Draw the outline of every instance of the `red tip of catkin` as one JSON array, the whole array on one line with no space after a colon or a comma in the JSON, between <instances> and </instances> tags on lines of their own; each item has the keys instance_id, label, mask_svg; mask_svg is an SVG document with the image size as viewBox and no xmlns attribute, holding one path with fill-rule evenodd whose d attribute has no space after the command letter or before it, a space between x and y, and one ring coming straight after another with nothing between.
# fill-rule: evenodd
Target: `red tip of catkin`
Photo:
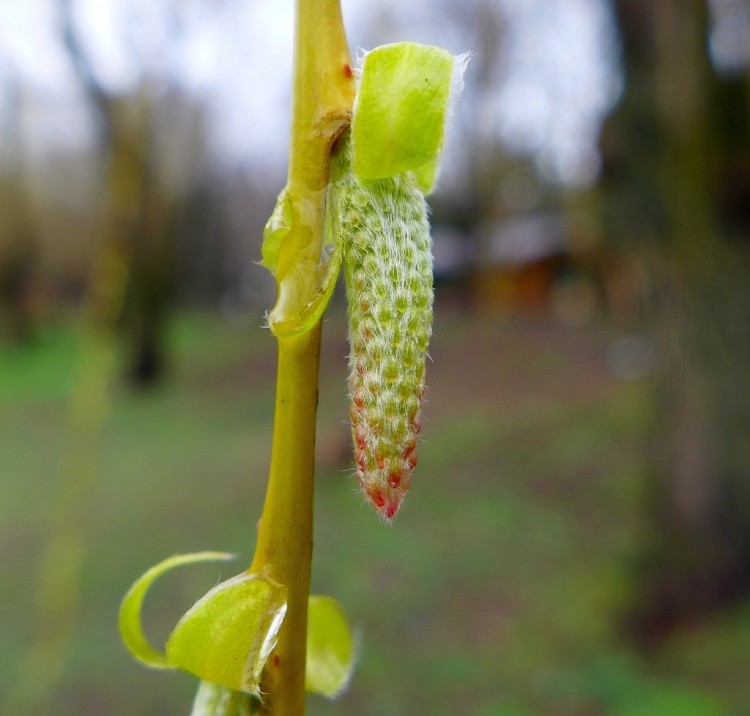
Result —
<instances>
[{"instance_id":1,"label":"red tip of catkin","mask_svg":"<svg viewBox=\"0 0 750 716\"><path fill-rule=\"evenodd\" d=\"M390 521L395 515L400 507L401 501L395 498L387 500L380 494L380 499L377 504L371 497L370 500L376 510L385 521Z\"/></svg>"},{"instance_id":2,"label":"red tip of catkin","mask_svg":"<svg viewBox=\"0 0 750 716\"><path fill-rule=\"evenodd\" d=\"M383 489L377 486L369 486L365 491L366 496L369 501L384 520L389 521L394 517L398 510L403 499L403 493L396 492L392 492L386 487Z\"/></svg>"},{"instance_id":3,"label":"red tip of catkin","mask_svg":"<svg viewBox=\"0 0 750 716\"><path fill-rule=\"evenodd\" d=\"M375 488L367 493L370 499L376 508L380 509L384 507L386 503L386 501L379 489Z\"/></svg>"},{"instance_id":4,"label":"red tip of catkin","mask_svg":"<svg viewBox=\"0 0 750 716\"><path fill-rule=\"evenodd\" d=\"M346 62L343 66L343 72L345 77L349 78L353 77L353 70L351 65L347 63Z\"/></svg>"},{"instance_id":5,"label":"red tip of catkin","mask_svg":"<svg viewBox=\"0 0 750 716\"><path fill-rule=\"evenodd\" d=\"M391 502L386 505L385 509L381 511L381 514L388 520L392 519L396 513L399 507L399 502Z\"/></svg>"}]
</instances>

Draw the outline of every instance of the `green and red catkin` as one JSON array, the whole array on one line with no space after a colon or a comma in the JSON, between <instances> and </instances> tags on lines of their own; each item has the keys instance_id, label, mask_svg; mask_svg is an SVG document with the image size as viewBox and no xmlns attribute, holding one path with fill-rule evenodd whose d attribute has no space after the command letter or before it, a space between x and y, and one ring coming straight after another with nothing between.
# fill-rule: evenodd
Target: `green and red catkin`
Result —
<instances>
[{"instance_id":1,"label":"green and red catkin","mask_svg":"<svg viewBox=\"0 0 750 716\"><path fill-rule=\"evenodd\" d=\"M345 170L336 183L334 210L342 240L347 291L350 351L349 364L350 411L357 477L366 497L385 520L393 519L409 487L417 459L416 446L421 427L421 407L425 391L425 365L432 321L432 259L427 206L423 193L409 171L386 179L364 180Z\"/></svg>"}]
</instances>

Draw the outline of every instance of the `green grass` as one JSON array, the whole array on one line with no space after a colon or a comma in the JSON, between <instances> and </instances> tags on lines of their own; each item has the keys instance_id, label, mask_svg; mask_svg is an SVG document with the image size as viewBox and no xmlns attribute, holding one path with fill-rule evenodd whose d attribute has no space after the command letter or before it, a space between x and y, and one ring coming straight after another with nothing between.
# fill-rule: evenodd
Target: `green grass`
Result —
<instances>
[{"instance_id":1,"label":"green grass","mask_svg":"<svg viewBox=\"0 0 750 716\"><path fill-rule=\"evenodd\" d=\"M651 414L643 384L618 382L605 371L606 332L502 325L489 318L438 317L428 378L431 387L415 482L394 526L384 527L356 492L349 457L342 315L334 313L325 326L321 384L313 589L343 602L359 634L359 663L350 691L335 703L310 698L309 714L533 716L741 716L750 700L750 684L745 676L750 618L744 604L682 634L646 661L623 642L618 620L632 588L628 569L640 538L643 445ZM120 384L101 436L99 476L80 517L87 544L76 623L54 714L187 714L196 679L186 674L150 672L133 662L120 643L115 627L119 600L135 577L167 555L204 549L232 550L240 555L237 567L220 567L225 578L250 560L270 453L275 347L267 331L228 325L212 315L181 316L170 328L170 374L153 392L137 393ZM0 351L0 605L0 702L32 634L37 563L59 508L56 485L77 343L71 330L44 333L34 347ZM183 611L219 578L219 566L188 569L158 582L146 605L147 629L156 641L164 638Z\"/></svg>"}]
</instances>

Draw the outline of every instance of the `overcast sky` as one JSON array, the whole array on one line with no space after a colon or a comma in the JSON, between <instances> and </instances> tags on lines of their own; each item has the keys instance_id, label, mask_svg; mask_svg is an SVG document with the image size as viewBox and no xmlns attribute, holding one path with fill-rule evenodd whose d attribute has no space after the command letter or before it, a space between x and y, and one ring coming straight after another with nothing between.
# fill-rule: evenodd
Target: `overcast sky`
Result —
<instances>
[{"instance_id":1,"label":"overcast sky","mask_svg":"<svg viewBox=\"0 0 750 716\"><path fill-rule=\"evenodd\" d=\"M75 18L98 77L113 92L127 92L147 74L165 86L175 82L203 99L210 111L212 147L224 161L276 165L284 162L288 137L293 0L77 0ZM494 0L507 25L500 56L503 71L498 73L482 122L486 130L494 132L514 151L532 153L549 176L574 183L592 180L597 170L596 141L600 121L618 95L617 52L607 0ZM8 126L8 110L13 85L25 87L23 142L38 157L52 145L87 147L93 143L93 121L62 46L55 0L1 0L0 5L0 90L1 126ZM444 46L455 53L476 49L460 27L446 18L445 3L415 0L341 0L351 48L368 47L371 42L411 40ZM483 0L456 0L469 6Z\"/></svg>"}]
</instances>

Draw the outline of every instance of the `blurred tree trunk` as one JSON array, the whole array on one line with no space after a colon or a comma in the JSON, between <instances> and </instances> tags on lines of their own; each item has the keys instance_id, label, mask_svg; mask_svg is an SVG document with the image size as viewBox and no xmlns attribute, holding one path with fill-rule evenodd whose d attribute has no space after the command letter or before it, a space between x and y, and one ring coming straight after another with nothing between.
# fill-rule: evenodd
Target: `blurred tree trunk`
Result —
<instances>
[{"instance_id":1,"label":"blurred tree trunk","mask_svg":"<svg viewBox=\"0 0 750 716\"><path fill-rule=\"evenodd\" d=\"M623 42L627 86L624 97L604 133L605 169L604 189L610 233L649 256L652 280L651 317L657 360L655 379L656 416L650 480L648 486L650 533L639 567L640 595L631 624L642 641L656 639L678 624L735 597L750 587L750 374L750 235L748 219L750 162L747 89L744 78L720 77L712 66L708 52L709 15L705 0L615 0ZM626 230L639 236L621 236Z\"/></svg>"},{"instance_id":2,"label":"blurred tree trunk","mask_svg":"<svg viewBox=\"0 0 750 716\"><path fill-rule=\"evenodd\" d=\"M470 278L470 297L473 308L486 309L492 305L492 291L487 288L492 235L498 217L498 195L497 188L507 167L507 157L495 133L494 123L488 120L490 98L493 94L493 82L498 71L506 28L506 21L501 9L493 3L483 2L474 3L471 14L474 25L471 36L475 41L473 48L476 55L472 57L473 87L461 100L473 104L472 115L477 121L469 137L466 151L470 163L468 201L464 202L463 228L471 238L473 258ZM460 7L454 12L461 13Z\"/></svg>"},{"instance_id":3,"label":"blurred tree trunk","mask_svg":"<svg viewBox=\"0 0 750 716\"><path fill-rule=\"evenodd\" d=\"M5 120L0 126L6 148L0 172L0 319L3 336L18 344L33 338L33 325L31 288L36 265L35 227L25 178L21 131L22 97L17 79L10 72L2 92L6 101Z\"/></svg>"},{"instance_id":4,"label":"blurred tree trunk","mask_svg":"<svg viewBox=\"0 0 750 716\"><path fill-rule=\"evenodd\" d=\"M0 176L0 216L2 220L0 224L0 312L3 336L15 343L25 343L33 337L33 321L31 303L31 285L35 269L36 257L34 242L34 227L21 177L17 175Z\"/></svg>"},{"instance_id":5,"label":"blurred tree trunk","mask_svg":"<svg viewBox=\"0 0 750 716\"><path fill-rule=\"evenodd\" d=\"M107 156L105 184L106 204L106 235L102 237L92 272L92 283L102 276L111 282L114 276L97 271L96 264L120 263L125 269L119 278L126 286L124 293L114 287L90 286L89 309L113 323L119 319L128 337L126 373L136 384L146 386L159 378L164 366L162 329L170 294L171 262L171 203L156 166L153 148L153 109L147 81L142 82L139 91L130 96L120 97L110 94L98 80L83 49L72 19L70 0L59 0L65 42L73 65L100 120L103 143ZM115 306L107 297L124 296L124 303Z\"/></svg>"}]
</instances>

